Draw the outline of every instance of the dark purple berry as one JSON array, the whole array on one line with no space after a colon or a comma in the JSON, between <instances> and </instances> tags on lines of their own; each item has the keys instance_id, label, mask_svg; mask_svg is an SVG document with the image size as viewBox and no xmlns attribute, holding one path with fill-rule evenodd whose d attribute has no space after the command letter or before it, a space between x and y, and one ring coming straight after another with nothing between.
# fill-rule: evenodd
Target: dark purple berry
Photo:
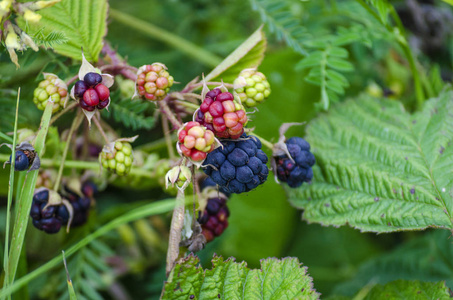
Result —
<instances>
[{"instance_id":1,"label":"dark purple berry","mask_svg":"<svg viewBox=\"0 0 453 300\"><path fill-rule=\"evenodd\" d=\"M91 106L90 107L87 103L86 104L82 98L79 102L80 107L85 110L90 111L94 111L95 107Z\"/></svg>"},{"instance_id":2,"label":"dark purple berry","mask_svg":"<svg viewBox=\"0 0 453 300\"><path fill-rule=\"evenodd\" d=\"M103 109L109 105L110 101L110 99L107 99L107 100L99 102L99 103L96 107L99 109Z\"/></svg>"},{"instance_id":3,"label":"dark purple berry","mask_svg":"<svg viewBox=\"0 0 453 300\"><path fill-rule=\"evenodd\" d=\"M51 218L47 219L44 219L40 220L42 230L46 232L46 233L53 234L59 232L59 231L61 228L61 221L56 218Z\"/></svg>"},{"instance_id":4,"label":"dark purple berry","mask_svg":"<svg viewBox=\"0 0 453 300\"><path fill-rule=\"evenodd\" d=\"M88 88L87 84L82 80L80 80L76 82L74 89L74 96L79 99L82 98L85 92Z\"/></svg>"},{"instance_id":5,"label":"dark purple berry","mask_svg":"<svg viewBox=\"0 0 453 300\"><path fill-rule=\"evenodd\" d=\"M49 196L49 191L46 189L43 190L34 194L33 199L33 201L35 201L39 203L43 203L43 202L47 203Z\"/></svg>"},{"instance_id":6,"label":"dark purple berry","mask_svg":"<svg viewBox=\"0 0 453 300\"><path fill-rule=\"evenodd\" d=\"M27 156L23 151L19 150L15 152L15 171L23 171L28 169L29 165L29 160ZM10 158L9 162L11 163L11 155Z\"/></svg>"},{"instance_id":7,"label":"dark purple berry","mask_svg":"<svg viewBox=\"0 0 453 300\"><path fill-rule=\"evenodd\" d=\"M57 207L55 206L48 206L48 207L44 209L44 208L46 205L46 203L42 203L41 206L41 215L43 219L46 219L52 217L55 213L57 209Z\"/></svg>"},{"instance_id":8,"label":"dark purple berry","mask_svg":"<svg viewBox=\"0 0 453 300\"><path fill-rule=\"evenodd\" d=\"M86 181L82 183L82 187L81 189L83 194L87 197L92 197L98 192L97 187L93 182L89 181Z\"/></svg>"},{"instance_id":9,"label":"dark purple berry","mask_svg":"<svg viewBox=\"0 0 453 300\"><path fill-rule=\"evenodd\" d=\"M68 224L67 223L69 219L69 213L66 207L67 206L62 205L60 206L59 206L56 213L56 217L64 224Z\"/></svg>"},{"instance_id":10,"label":"dark purple berry","mask_svg":"<svg viewBox=\"0 0 453 300\"><path fill-rule=\"evenodd\" d=\"M34 200L31 207L30 214L31 218L35 220L40 220L41 218L41 204L35 201Z\"/></svg>"},{"instance_id":11,"label":"dark purple berry","mask_svg":"<svg viewBox=\"0 0 453 300\"><path fill-rule=\"evenodd\" d=\"M84 81L87 85L89 87L94 87L98 84L102 82L102 77L100 74L92 72L88 72L84 77Z\"/></svg>"}]
</instances>

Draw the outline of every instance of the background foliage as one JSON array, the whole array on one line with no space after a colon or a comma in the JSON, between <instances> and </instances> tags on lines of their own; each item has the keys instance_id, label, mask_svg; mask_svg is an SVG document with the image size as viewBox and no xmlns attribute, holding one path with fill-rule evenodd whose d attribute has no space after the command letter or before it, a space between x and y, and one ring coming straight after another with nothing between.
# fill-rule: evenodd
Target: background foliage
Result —
<instances>
[{"instance_id":1,"label":"background foliage","mask_svg":"<svg viewBox=\"0 0 453 300\"><path fill-rule=\"evenodd\" d=\"M452 77L453 57L452 33L447 31L438 47L426 49L425 45L433 45L427 35L414 25L408 14L407 1L392 1L404 24L408 45L400 38L405 32L394 30L395 19L388 1L298 1L294 0L206 1L124 1L110 0L109 5L108 29L88 18L94 13L101 19L108 15L106 6L97 6L98 1L80 1L90 8L81 14L67 5L63 14L53 7L43 14L43 22L57 22L76 14L80 19L70 19L86 55L96 60L102 48L100 43L90 43L91 34L107 33L106 38L131 65L138 66L156 61L165 62L180 87L202 73L207 74L263 23L268 40L266 54L259 70L267 75L272 87L271 97L252 118L257 134L273 142L277 142L279 125L284 122L308 122L320 115L310 126L292 128L286 136L306 136L315 150L318 166L315 171L314 184L295 191L286 190L271 180L253 192L232 197L228 204L231 214L227 231L199 253L203 267L210 269L213 253L227 257L234 256L237 262L246 261L249 269L259 269L262 258L294 256L306 266L316 289L323 297L365 295L392 290L392 285L383 285L397 279L424 281L413 285L448 298L446 286L453 289L453 252L448 231L397 232L386 234L362 233L348 226L326 227L301 221L301 214L293 206L304 209L304 220L335 226L347 224L365 231L388 232L388 222L400 222L398 229L419 229L432 226L451 228L451 217L446 217L442 210L451 208L451 195L440 205L427 175L437 165L448 169L451 160L435 162L442 145L445 156L450 153L452 92L441 93ZM159 298L165 278L165 254L169 214L141 219L135 216L67 260L79 299L115 298L115 293L124 292L130 299ZM17 88L22 86L19 126L37 129L42 112L37 110L31 100L33 91L43 72L53 72L68 80L77 71L78 63L65 57L79 58L80 49L63 41L75 33L63 26L58 34L30 27L30 31L39 43L57 50L19 53L20 68L17 72L4 51L0 57L0 84L1 132L12 132ZM25 238L29 265L19 272L20 277L48 261L89 233L140 205L168 197L155 182L117 182L97 196L96 215L91 215L89 226L51 237L30 227ZM153 117L154 105L138 105L129 101L123 92L128 88L116 82L121 91L113 96L122 100L112 104L110 112L103 114L104 119L123 136L139 135L138 148L155 150L156 156L146 162L150 166L167 153L163 145L150 143L162 138L162 129ZM119 21L118 11L158 26L201 47L208 53L203 60L169 42L144 33L144 27L132 28ZM38 277L26 288L37 298L67 297L66 274L59 259L54 270ZM425 103L423 112L416 112L420 100L405 52L410 47L419 62L421 93L427 98L440 97ZM368 186L367 196L353 197L349 208L335 196L336 186L354 192ZM417 145L419 141L430 164L409 165L398 150L421 156ZM5 216L9 169L0 169L1 216ZM442 168L434 178L450 191L449 171ZM362 220L349 218L346 212L369 206ZM410 190L416 184L424 187L419 202ZM374 117L387 122L364 126L360 123ZM451 15L451 6L438 2L436 8ZM364 184L355 181L365 174L377 181ZM247 59L254 60L263 48L260 43ZM57 121L58 128L69 128L70 118ZM393 178L379 178L382 172L395 173ZM402 211L395 199L411 207ZM358 152L367 154L361 161L356 157ZM430 218L419 217L431 209ZM395 213L381 221L381 214ZM372 96L389 98L375 102ZM329 219L329 210L336 210L335 215ZM396 286L406 286L408 282L396 282ZM372 3L372 13L364 8ZM4 236L5 229L1 221L0 230ZM54 149L57 158L62 149Z\"/></svg>"}]
</instances>

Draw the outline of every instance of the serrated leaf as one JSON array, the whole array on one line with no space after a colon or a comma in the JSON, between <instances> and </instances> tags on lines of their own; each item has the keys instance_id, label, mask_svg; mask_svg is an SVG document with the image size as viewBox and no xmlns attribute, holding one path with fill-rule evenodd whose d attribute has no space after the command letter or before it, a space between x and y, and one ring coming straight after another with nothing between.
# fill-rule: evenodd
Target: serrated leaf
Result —
<instances>
[{"instance_id":1,"label":"serrated leaf","mask_svg":"<svg viewBox=\"0 0 453 300\"><path fill-rule=\"evenodd\" d=\"M102 115L108 118L112 118L116 121L121 123L125 126L134 129L132 130L143 129L150 129L154 127L155 123L155 119L151 116L145 115L145 111L150 107L150 103L145 101L137 100L132 101L127 99L120 101L116 102L112 101L109 107L109 111L105 110L102 111Z\"/></svg>"},{"instance_id":2,"label":"serrated leaf","mask_svg":"<svg viewBox=\"0 0 453 300\"><path fill-rule=\"evenodd\" d=\"M191 254L176 265L164 287L163 299L234 299L319 299L319 294L313 289L312 280L306 272L306 267L302 267L297 258L288 258L280 259L270 258L261 260L261 269L248 269L245 262L238 263L232 258L225 261L220 257L214 257L212 261L213 268L205 271L199 266L199 258Z\"/></svg>"},{"instance_id":3,"label":"serrated leaf","mask_svg":"<svg viewBox=\"0 0 453 300\"><path fill-rule=\"evenodd\" d=\"M447 299L451 299L448 287L446 287L444 281L438 282L427 282L415 281L397 280L384 285L375 285L365 298L365 300L380 299L403 299L422 300L435 299L440 300Z\"/></svg>"},{"instance_id":4,"label":"serrated leaf","mask_svg":"<svg viewBox=\"0 0 453 300\"><path fill-rule=\"evenodd\" d=\"M106 21L107 17L108 4L106 0L98 0L94 1L88 0L66 0L60 2L53 6L39 11L39 13L42 17L39 23L35 24L28 24L29 28L29 35L34 36L41 32L41 36L48 37L50 33L64 38L68 41L64 43L53 43L53 49L58 53L69 57L75 59L81 60L81 49L83 48L85 57L90 61L97 61L100 52L103 46L103 39L107 31ZM25 26L25 21L21 19L20 23Z\"/></svg>"},{"instance_id":5,"label":"serrated leaf","mask_svg":"<svg viewBox=\"0 0 453 300\"><path fill-rule=\"evenodd\" d=\"M312 121L308 129L307 139L312 146L317 160L314 172L313 184L288 191L290 200L293 205L304 210L304 217L307 221L337 226L348 224L363 231L384 232L407 230L419 230L432 227L453 229L452 213L453 207L452 185L453 179L449 175L453 167L453 149L450 145L453 140L453 92L447 91L438 98L425 102L424 110L411 116L398 101L377 100L365 95L337 106L328 113Z\"/></svg>"},{"instance_id":6,"label":"serrated leaf","mask_svg":"<svg viewBox=\"0 0 453 300\"><path fill-rule=\"evenodd\" d=\"M256 68L260 65L263 59L267 44L265 36L261 25L253 34L229 55L215 68L205 77L206 82L217 78L227 82L233 82L235 79L243 69Z\"/></svg>"}]
</instances>

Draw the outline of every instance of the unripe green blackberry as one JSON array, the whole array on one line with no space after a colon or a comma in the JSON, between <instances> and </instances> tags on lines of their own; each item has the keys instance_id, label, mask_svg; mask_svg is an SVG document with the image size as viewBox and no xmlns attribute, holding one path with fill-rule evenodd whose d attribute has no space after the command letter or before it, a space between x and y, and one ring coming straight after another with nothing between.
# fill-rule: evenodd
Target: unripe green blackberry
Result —
<instances>
[{"instance_id":1,"label":"unripe green blackberry","mask_svg":"<svg viewBox=\"0 0 453 300\"><path fill-rule=\"evenodd\" d=\"M136 90L136 95L138 94L141 98L146 99L152 101L158 101L163 99L167 94L172 86L174 81L173 77L169 73L165 65L160 63L154 63L150 65L145 65L139 68L137 73Z\"/></svg>"},{"instance_id":2,"label":"unripe green blackberry","mask_svg":"<svg viewBox=\"0 0 453 300\"><path fill-rule=\"evenodd\" d=\"M267 99L271 92L270 85L266 78L264 74L253 69L246 69L241 72L234 82L235 90L241 100L242 104L247 107L254 107L266 99Z\"/></svg>"},{"instance_id":3,"label":"unripe green blackberry","mask_svg":"<svg viewBox=\"0 0 453 300\"><path fill-rule=\"evenodd\" d=\"M33 96L33 101L40 110L44 110L48 102L49 96L54 103L53 106L53 113L55 113L62 109L69 96L66 84L59 78L54 74L48 73L44 73L45 80L41 81L38 86L34 91Z\"/></svg>"},{"instance_id":4,"label":"unripe green blackberry","mask_svg":"<svg viewBox=\"0 0 453 300\"><path fill-rule=\"evenodd\" d=\"M130 171L133 162L132 147L128 142L122 141L117 141L105 146L104 147L100 155L100 160L102 167L121 176L127 175Z\"/></svg>"}]
</instances>

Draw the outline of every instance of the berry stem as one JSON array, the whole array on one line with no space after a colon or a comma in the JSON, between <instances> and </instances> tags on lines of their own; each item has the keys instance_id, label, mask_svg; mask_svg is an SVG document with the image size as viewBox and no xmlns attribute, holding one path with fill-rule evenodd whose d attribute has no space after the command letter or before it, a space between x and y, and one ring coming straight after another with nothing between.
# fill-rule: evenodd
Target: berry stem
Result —
<instances>
[{"instance_id":1,"label":"berry stem","mask_svg":"<svg viewBox=\"0 0 453 300\"><path fill-rule=\"evenodd\" d=\"M79 79L78 75L76 75L74 76L67 81L66 84L68 87L74 82L78 80Z\"/></svg>"},{"instance_id":2,"label":"berry stem","mask_svg":"<svg viewBox=\"0 0 453 300\"><path fill-rule=\"evenodd\" d=\"M177 103L181 105L194 111L197 110L200 106L196 104L186 101L180 100L173 100Z\"/></svg>"},{"instance_id":3,"label":"berry stem","mask_svg":"<svg viewBox=\"0 0 453 300\"><path fill-rule=\"evenodd\" d=\"M107 144L111 143L110 142L100 123L96 116L95 115L92 119L99 131L104 139L106 143Z\"/></svg>"},{"instance_id":4,"label":"berry stem","mask_svg":"<svg viewBox=\"0 0 453 300\"><path fill-rule=\"evenodd\" d=\"M273 144L265 139L261 137L253 132L251 132L248 134L256 137L261 141L261 143L271 150L273 150Z\"/></svg>"},{"instance_id":5,"label":"berry stem","mask_svg":"<svg viewBox=\"0 0 453 300\"><path fill-rule=\"evenodd\" d=\"M179 245L181 241L181 237L182 229L184 224L185 202L185 196L184 192L178 189L178 193L176 199L176 205L174 209L171 223L169 240L169 244L167 254L166 273L167 277L175 265L177 259L179 255Z\"/></svg>"},{"instance_id":6,"label":"berry stem","mask_svg":"<svg viewBox=\"0 0 453 300\"><path fill-rule=\"evenodd\" d=\"M57 114L51 119L50 124L51 125L59 118L63 115L77 106L78 104L77 102L73 102Z\"/></svg>"},{"instance_id":7,"label":"berry stem","mask_svg":"<svg viewBox=\"0 0 453 300\"><path fill-rule=\"evenodd\" d=\"M170 129L168 123L167 117L164 115L162 115L162 124L165 140L167 146L169 157L172 160L176 159L175 158L175 154L172 140L171 135Z\"/></svg>"},{"instance_id":8,"label":"berry stem","mask_svg":"<svg viewBox=\"0 0 453 300\"><path fill-rule=\"evenodd\" d=\"M185 87L182 91L183 93L198 89L199 88L203 86L203 82L202 81L195 84L191 84ZM207 87L208 86L213 85L219 86L223 84L226 88L231 89L235 88L234 87L233 84L222 82L206 82Z\"/></svg>"},{"instance_id":9,"label":"berry stem","mask_svg":"<svg viewBox=\"0 0 453 300\"><path fill-rule=\"evenodd\" d=\"M176 119L176 118L171 110L165 100L161 100L163 101L159 101L158 104L160 108L160 110L167 118L172 124L175 128L174 129L178 130L182 125L180 121Z\"/></svg>"},{"instance_id":10,"label":"berry stem","mask_svg":"<svg viewBox=\"0 0 453 300\"><path fill-rule=\"evenodd\" d=\"M80 125L83 119L83 114L79 111L74 119L67 137L66 144L63 152L61 162L60 160L60 165L57 177L55 183L54 187L54 191L58 191L62 176L64 168L64 163L66 159L70 144L73 135L76 130Z\"/></svg>"}]
</instances>

